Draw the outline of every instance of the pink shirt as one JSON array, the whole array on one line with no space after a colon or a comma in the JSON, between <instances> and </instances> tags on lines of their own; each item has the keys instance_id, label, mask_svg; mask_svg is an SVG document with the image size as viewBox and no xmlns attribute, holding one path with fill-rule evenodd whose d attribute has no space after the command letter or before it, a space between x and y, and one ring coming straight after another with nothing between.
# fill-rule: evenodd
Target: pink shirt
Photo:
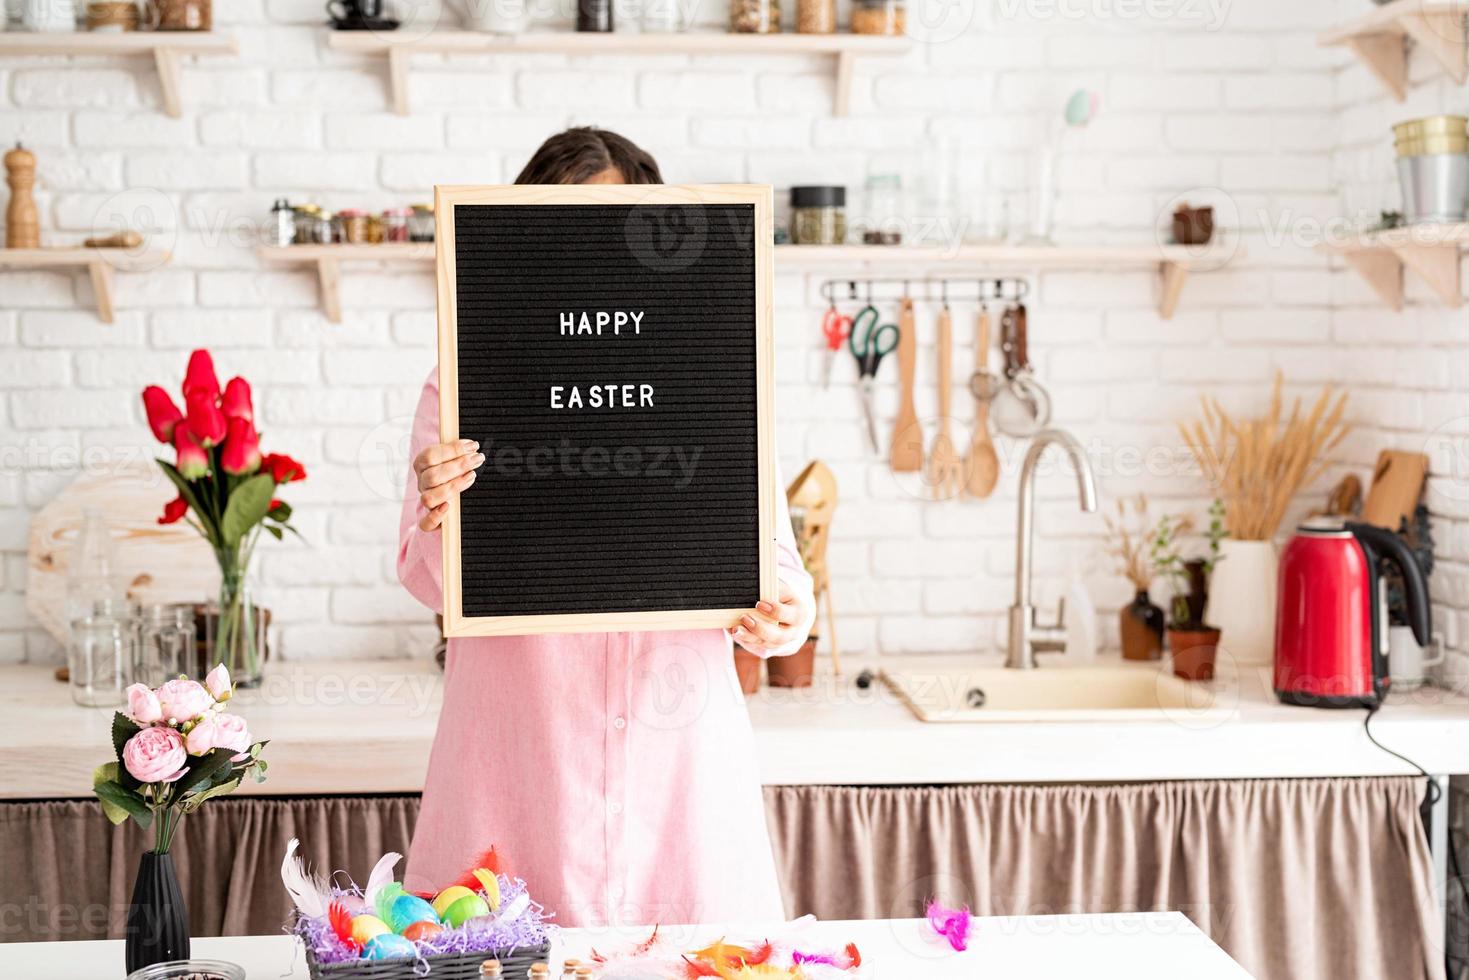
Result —
<instances>
[{"instance_id":1,"label":"pink shirt","mask_svg":"<svg viewBox=\"0 0 1469 980\"><path fill-rule=\"evenodd\" d=\"M783 916L754 756L753 735L733 667L731 638L721 630L469 638L449 640L442 709L405 878L407 887L421 891L445 886L491 843L563 926L768 920ZM441 534L417 529L423 511L411 472L401 522L398 574L413 596L437 612L442 606ZM777 493L780 577L810 601L811 581L800 562L782 493ZM425 384L413 427L412 456L439 440L437 375Z\"/></svg>"}]
</instances>

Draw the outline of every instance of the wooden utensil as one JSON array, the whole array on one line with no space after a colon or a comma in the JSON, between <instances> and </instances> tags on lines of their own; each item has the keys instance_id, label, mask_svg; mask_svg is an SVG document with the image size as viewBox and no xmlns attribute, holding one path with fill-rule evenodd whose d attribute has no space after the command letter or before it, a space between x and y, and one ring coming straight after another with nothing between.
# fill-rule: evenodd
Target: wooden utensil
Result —
<instances>
[{"instance_id":1,"label":"wooden utensil","mask_svg":"<svg viewBox=\"0 0 1469 980\"><path fill-rule=\"evenodd\" d=\"M982 307L977 318L976 337L976 376L982 380L980 386L970 385L976 392L975 410L967 466L966 492L971 496L982 499L990 495L997 484L999 469L998 457L989 429L989 412L991 395L981 393L994 386L983 382L988 378L988 359L991 323L988 309Z\"/></svg>"},{"instance_id":2,"label":"wooden utensil","mask_svg":"<svg viewBox=\"0 0 1469 980\"><path fill-rule=\"evenodd\" d=\"M1411 520L1420 498L1427 471L1428 461L1426 455L1395 450L1384 450L1379 455L1362 512L1362 521L1394 531L1399 530L1403 520Z\"/></svg>"},{"instance_id":3,"label":"wooden utensil","mask_svg":"<svg viewBox=\"0 0 1469 980\"><path fill-rule=\"evenodd\" d=\"M923 439L914 404L914 391L916 368L916 333L913 301L905 296L901 301L898 326L899 334L897 351L900 376L900 400L890 447L890 467L895 472L917 472L923 469Z\"/></svg>"},{"instance_id":4,"label":"wooden utensil","mask_svg":"<svg viewBox=\"0 0 1469 980\"><path fill-rule=\"evenodd\" d=\"M825 602L826 634L835 674L841 674L840 657L834 615L827 550L831 520L838 501L838 491L835 477L830 468L818 460L810 463L787 487L788 506L792 512L800 512L802 520L797 543L804 564L813 581L813 591L818 608Z\"/></svg>"},{"instance_id":5,"label":"wooden utensil","mask_svg":"<svg viewBox=\"0 0 1469 980\"><path fill-rule=\"evenodd\" d=\"M140 233L132 230L123 230L104 237L93 237L85 239L83 243L84 247L135 249L140 247L144 240Z\"/></svg>"},{"instance_id":6,"label":"wooden utensil","mask_svg":"<svg viewBox=\"0 0 1469 980\"><path fill-rule=\"evenodd\" d=\"M6 216L6 248L40 248L40 232L39 211L33 195L36 175L36 157L19 143L3 157L10 193Z\"/></svg>"},{"instance_id":7,"label":"wooden utensil","mask_svg":"<svg viewBox=\"0 0 1469 980\"><path fill-rule=\"evenodd\" d=\"M925 474L929 488L935 499L947 499L958 494L965 483L962 464L951 438L949 429L950 413L952 338L952 320L949 307L945 302L938 316L938 352L939 362L937 375L939 415L937 431L928 456Z\"/></svg>"}]
</instances>

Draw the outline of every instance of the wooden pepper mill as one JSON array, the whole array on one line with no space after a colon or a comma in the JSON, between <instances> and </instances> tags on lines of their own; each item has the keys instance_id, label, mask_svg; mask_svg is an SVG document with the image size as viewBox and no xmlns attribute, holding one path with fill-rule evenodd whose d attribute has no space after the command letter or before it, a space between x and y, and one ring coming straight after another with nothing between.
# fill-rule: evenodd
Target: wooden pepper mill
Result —
<instances>
[{"instance_id":1,"label":"wooden pepper mill","mask_svg":"<svg viewBox=\"0 0 1469 980\"><path fill-rule=\"evenodd\" d=\"M36 168L36 156L17 142L15 148L5 154L3 162L7 172L7 182L11 191L6 216L6 248L40 248L40 229L39 212L33 196Z\"/></svg>"}]
</instances>

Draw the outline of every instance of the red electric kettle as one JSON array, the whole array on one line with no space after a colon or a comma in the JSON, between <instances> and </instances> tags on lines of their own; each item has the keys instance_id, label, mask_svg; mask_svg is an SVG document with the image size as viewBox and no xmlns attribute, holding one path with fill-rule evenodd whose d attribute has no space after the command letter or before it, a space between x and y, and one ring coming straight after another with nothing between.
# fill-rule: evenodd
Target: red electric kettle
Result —
<instances>
[{"instance_id":1,"label":"red electric kettle","mask_svg":"<svg viewBox=\"0 0 1469 980\"><path fill-rule=\"evenodd\" d=\"M1283 703L1323 707L1376 707L1388 688L1388 629L1387 584L1379 569L1380 560L1389 561L1399 569L1404 586L1407 621L1420 645L1428 646L1431 630L1428 591L1422 571L1405 543L1394 533L1374 525L1319 517L1302 525L1283 551L1279 566L1274 675L1274 690Z\"/></svg>"}]
</instances>

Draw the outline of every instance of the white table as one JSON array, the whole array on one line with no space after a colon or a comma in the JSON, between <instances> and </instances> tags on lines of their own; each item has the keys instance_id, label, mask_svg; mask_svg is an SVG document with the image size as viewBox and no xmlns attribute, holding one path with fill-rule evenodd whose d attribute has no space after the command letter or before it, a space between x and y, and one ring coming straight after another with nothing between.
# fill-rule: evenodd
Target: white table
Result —
<instances>
[{"instance_id":1,"label":"white table","mask_svg":"<svg viewBox=\"0 0 1469 980\"><path fill-rule=\"evenodd\" d=\"M808 920L774 926L677 926L660 928L660 934L684 949L698 949L723 936L732 942L753 942L765 937L796 942L804 949L837 949L855 941L864 959L860 975L865 980L974 980L1030 980L1037 977L1086 977L1098 980L1248 980L1249 975L1179 912L976 918L968 951L957 954L919 920L820 922ZM122 976L123 945L122 941L0 945L0 968L5 976L33 980L99 980ZM245 967L250 980L308 980L303 952L294 938L286 936L201 938L193 942L193 956L229 960ZM564 930L552 954L553 965L570 956L585 958L592 945L605 954L647 938L648 928Z\"/></svg>"}]
</instances>

